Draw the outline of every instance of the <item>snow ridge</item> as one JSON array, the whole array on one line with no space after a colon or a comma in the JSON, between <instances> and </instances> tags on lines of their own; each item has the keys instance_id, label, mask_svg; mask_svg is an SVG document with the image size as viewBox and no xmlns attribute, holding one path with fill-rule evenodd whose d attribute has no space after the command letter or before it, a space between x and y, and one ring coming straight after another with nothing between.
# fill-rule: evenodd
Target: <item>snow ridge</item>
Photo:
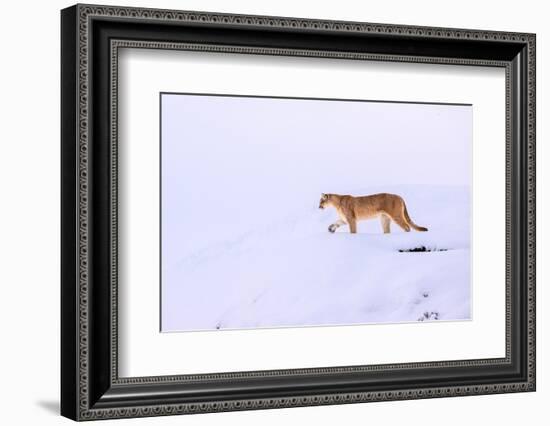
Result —
<instances>
[{"instance_id":1,"label":"snow ridge","mask_svg":"<svg viewBox=\"0 0 550 426\"><path fill-rule=\"evenodd\" d=\"M429 228L428 232L403 232L393 223L391 235L383 235L378 220L359 223L358 234L350 234L345 225L332 235L326 229L336 218L335 212L316 209L316 199L308 207L295 203L300 207L278 220L245 230L236 229L234 234L186 255L173 265L164 265L162 273L162 331L216 330L303 326L316 326L427 321L470 320L470 194L467 187L404 185L385 191L398 193L404 197L410 214L415 223ZM364 188L355 195L379 192L376 188ZM413 252L399 252L424 246L431 251Z\"/></svg>"}]
</instances>

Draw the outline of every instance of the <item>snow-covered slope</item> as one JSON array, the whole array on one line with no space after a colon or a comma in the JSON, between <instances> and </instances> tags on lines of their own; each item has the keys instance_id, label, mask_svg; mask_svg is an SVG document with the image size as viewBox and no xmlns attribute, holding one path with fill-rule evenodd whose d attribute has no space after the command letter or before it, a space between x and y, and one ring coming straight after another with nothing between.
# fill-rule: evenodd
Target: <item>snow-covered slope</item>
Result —
<instances>
[{"instance_id":1,"label":"snow-covered slope","mask_svg":"<svg viewBox=\"0 0 550 426\"><path fill-rule=\"evenodd\" d=\"M470 318L470 192L465 187L412 185L386 188L362 188L353 195L371 194L381 191L398 193L404 197L410 214L416 224L430 228L428 232L404 232L392 223L392 234L383 235L378 219L360 223L358 234L350 234L346 225L332 235L326 228L337 218L334 210L318 210L316 198L306 207L297 203L296 210L286 208L286 214L279 219L247 230L236 229L234 234L191 253L184 253L178 261L162 268L162 331L177 331L323 325L334 325L433 320L465 320ZM421 252L398 251L424 247L433 251Z\"/></svg>"}]
</instances>

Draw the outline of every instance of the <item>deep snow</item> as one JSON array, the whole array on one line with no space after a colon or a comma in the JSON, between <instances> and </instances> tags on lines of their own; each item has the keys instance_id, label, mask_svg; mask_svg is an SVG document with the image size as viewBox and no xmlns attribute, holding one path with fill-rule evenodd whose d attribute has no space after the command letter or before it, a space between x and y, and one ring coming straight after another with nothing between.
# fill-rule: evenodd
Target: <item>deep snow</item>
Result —
<instances>
[{"instance_id":1,"label":"deep snow","mask_svg":"<svg viewBox=\"0 0 550 426\"><path fill-rule=\"evenodd\" d=\"M162 273L162 331L176 331L357 324L441 320L468 320L471 312L470 263L470 192L468 187L454 186L400 185L399 186L369 187L354 191L352 195L365 195L382 191L397 193L405 199L411 217L416 224L430 228L428 232L404 232L392 222L390 235L384 235L377 219L359 223L358 234L350 234L346 225L332 235L326 228L338 217L333 209L321 210L317 208L319 194L312 194L310 203L297 203L294 210L285 205L285 213L280 219L256 226L245 232L228 230L223 239L209 244L201 249L184 253L178 260L164 267ZM421 246L434 250L429 252L398 252Z\"/></svg>"}]
</instances>

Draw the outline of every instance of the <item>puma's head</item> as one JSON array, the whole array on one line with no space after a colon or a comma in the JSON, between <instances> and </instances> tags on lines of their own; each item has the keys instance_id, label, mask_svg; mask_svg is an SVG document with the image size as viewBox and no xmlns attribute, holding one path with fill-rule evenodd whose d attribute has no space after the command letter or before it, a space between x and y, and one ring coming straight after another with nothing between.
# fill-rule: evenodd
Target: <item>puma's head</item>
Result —
<instances>
[{"instance_id":1,"label":"puma's head","mask_svg":"<svg viewBox=\"0 0 550 426\"><path fill-rule=\"evenodd\" d=\"M322 194L321 197L319 205L319 208L322 209L326 208L329 205L330 201L330 194Z\"/></svg>"}]
</instances>

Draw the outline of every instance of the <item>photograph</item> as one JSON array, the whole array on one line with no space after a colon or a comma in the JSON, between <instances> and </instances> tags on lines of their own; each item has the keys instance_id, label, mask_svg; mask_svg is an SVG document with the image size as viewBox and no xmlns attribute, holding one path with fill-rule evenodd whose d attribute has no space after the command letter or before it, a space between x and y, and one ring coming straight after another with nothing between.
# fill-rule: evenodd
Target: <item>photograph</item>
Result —
<instances>
[{"instance_id":1,"label":"photograph","mask_svg":"<svg viewBox=\"0 0 550 426\"><path fill-rule=\"evenodd\" d=\"M472 317L471 242L473 105L375 100L302 98L194 93L160 93L160 288L160 332L177 332L445 321L470 321Z\"/></svg>"},{"instance_id":2,"label":"photograph","mask_svg":"<svg viewBox=\"0 0 550 426\"><path fill-rule=\"evenodd\" d=\"M9 318L30 318L27 329L7 327L20 335L35 335L56 345L39 364L44 373L33 386L35 410L15 403L13 415L49 413L53 425L62 416L75 421L162 417L213 413L200 421L232 415L236 423L281 423L277 416L294 416L290 423L317 423L321 410L326 424L345 421L367 410L369 418L391 424L425 418L427 399L434 418L447 418L449 412L476 413L481 404L502 424L516 424L542 406L537 341L537 230L538 189L545 186L536 175L537 106L537 75L545 75L538 47L548 40L549 31L540 9L520 5L509 13L495 13L500 3L472 15L471 8L458 8L452 16L433 7L389 7L384 2L348 9L272 8L251 1L249 6L209 5L202 10L166 9L162 5L64 4L57 19L44 5L32 22L37 31L13 34L55 41L40 44L35 55L14 55L24 63L31 56L58 84L38 84L37 99L61 104L32 118L24 107L11 140L21 140L21 129L37 130L31 140L49 155L30 155L29 143L11 143L23 154L4 156L31 182L32 190L16 190L22 201L46 194L33 172L43 166L56 172L54 226L44 222L42 229L58 234L48 239L44 256L59 276L60 292L39 284L58 301L35 296L32 317L12 309ZM47 266L29 267L28 245L20 230L39 222L26 220L23 226L13 226L26 262L13 267L16 284L24 271L38 271L31 283L42 283ZM60 307L52 321L58 337L35 331L38 323L49 324L43 307ZM25 219L37 209L17 201L9 211ZM11 78L15 107L30 98L21 94L22 81ZM7 388L23 395L28 381L14 376ZM60 150L49 148L49 133L60 136ZM458 416L455 424L470 424L472 419ZM24 294L6 300L29 300ZM56 237L60 250L50 249Z\"/></svg>"}]
</instances>

